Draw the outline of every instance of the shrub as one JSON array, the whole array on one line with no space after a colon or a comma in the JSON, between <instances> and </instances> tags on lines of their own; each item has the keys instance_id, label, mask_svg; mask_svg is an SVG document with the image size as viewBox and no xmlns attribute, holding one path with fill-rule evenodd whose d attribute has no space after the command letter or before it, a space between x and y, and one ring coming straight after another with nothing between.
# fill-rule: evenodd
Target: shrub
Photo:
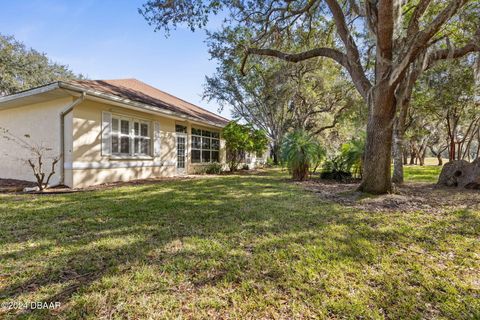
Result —
<instances>
[{"instance_id":1,"label":"shrub","mask_svg":"<svg viewBox=\"0 0 480 320\"><path fill-rule=\"evenodd\" d=\"M274 167L275 163L274 165L274 161L273 158L269 157L270 158L267 158L265 166L269 168Z\"/></svg>"},{"instance_id":2,"label":"shrub","mask_svg":"<svg viewBox=\"0 0 480 320\"><path fill-rule=\"evenodd\" d=\"M242 160L243 156L246 152L258 153L263 153L267 149L268 143L268 139L264 131L254 129L252 126L239 124L232 120L228 125L223 128L222 135L225 140L227 152L227 162L231 172L235 171Z\"/></svg>"},{"instance_id":3,"label":"shrub","mask_svg":"<svg viewBox=\"0 0 480 320\"><path fill-rule=\"evenodd\" d=\"M245 164L242 166L242 170L249 170L249 165L247 164Z\"/></svg>"},{"instance_id":4,"label":"shrub","mask_svg":"<svg viewBox=\"0 0 480 320\"><path fill-rule=\"evenodd\" d=\"M329 159L324 163L320 177L323 179L341 181L346 182L352 179L352 175L350 171L349 171L345 162L341 155L334 157Z\"/></svg>"},{"instance_id":5,"label":"shrub","mask_svg":"<svg viewBox=\"0 0 480 320\"><path fill-rule=\"evenodd\" d=\"M355 178L356 177L361 178L363 169L363 161L365 146L365 137L361 136L360 138L354 138L348 142L342 145L341 149L341 153L340 155L345 163L346 171L351 172Z\"/></svg>"},{"instance_id":6,"label":"shrub","mask_svg":"<svg viewBox=\"0 0 480 320\"><path fill-rule=\"evenodd\" d=\"M342 145L340 154L338 156L331 158L324 163L321 178L342 181L347 181L353 178L361 178L362 174L365 140L363 136L356 139L355 138Z\"/></svg>"},{"instance_id":7,"label":"shrub","mask_svg":"<svg viewBox=\"0 0 480 320\"><path fill-rule=\"evenodd\" d=\"M209 164L205 167L204 172L207 174L219 174L223 172L222 164L217 162L214 162Z\"/></svg>"},{"instance_id":8,"label":"shrub","mask_svg":"<svg viewBox=\"0 0 480 320\"><path fill-rule=\"evenodd\" d=\"M0 137L28 151L31 155L23 161L29 165L36 180L38 190L41 191L49 187L50 180L56 172L55 171L55 167L60 160L60 156L52 156L53 148L46 146L41 143L40 144L30 141L30 135L25 133L24 137L19 137L11 133L8 129L0 127ZM50 160L50 171L46 170L44 162L46 160Z\"/></svg>"},{"instance_id":9,"label":"shrub","mask_svg":"<svg viewBox=\"0 0 480 320\"><path fill-rule=\"evenodd\" d=\"M348 182L352 180L352 175L350 172L340 171L329 171L325 172L322 172L320 177L322 178L320 179L332 180L344 182Z\"/></svg>"},{"instance_id":10,"label":"shrub","mask_svg":"<svg viewBox=\"0 0 480 320\"><path fill-rule=\"evenodd\" d=\"M302 181L308 178L310 168L317 167L319 162L323 159L325 152L318 142L310 135L304 131L300 130L288 134L285 138L284 142L282 145L282 163L288 167L293 179Z\"/></svg>"}]
</instances>

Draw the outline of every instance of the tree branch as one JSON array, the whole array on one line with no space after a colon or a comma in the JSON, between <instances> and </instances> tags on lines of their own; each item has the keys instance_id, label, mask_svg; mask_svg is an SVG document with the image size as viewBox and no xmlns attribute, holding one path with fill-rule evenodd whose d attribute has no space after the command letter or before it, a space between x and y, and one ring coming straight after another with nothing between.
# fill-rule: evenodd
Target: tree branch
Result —
<instances>
[{"instance_id":1,"label":"tree branch","mask_svg":"<svg viewBox=\"0 0 480 320\"><path fill-rule=\"evenodd\" d=\"M334 116L333 122L329 125L318 128L312 135L316 135L328 129L334 128L338 122L344 110L345 110L350 106L347 104L340 108Z\"/></svg>"},{"instance_id":2,"label":"tree branch","mask_svg":"<svg viewBox=\"0 0 480 320\"><path fill-rule=\"evenodd\" d=\"M55 165L59 162L59 158L55 158L55 160L54 158L51 164L51 171L47 178L46 183L45 181L45 186L48 187L49 182L51 178L55 173Z\"/></svg>"},{"instance_id":3,"label":"tree branch","mask_svg":"<svg viewBox=\"0 0 480 320\"><path fill-rule=\"evenodd\" d=\"M421 17L422 17L429 5L431 1L432 0L420 0L413 13L410 21L409 22L407 29L407 38L413 35L418 32L419 28L419 21Z\"/></svg>"},{"instance_id":4,"label":"tree branch","mask_svg":"<svg viewBox=\"0 0 480 320\"><path fill-rule=\"evenodd\" d=\"M334 60L341 65L347 68L348 66L348 60L345 54L335 49L329 48L317 48L309 50L304 52L298 53L286 53L278 50L272 49L248 48L242 62L241 69L243 74L245 64L248 57L251 54L274 57L290 62L294 62L295 63L309 59L317 57L326 57L330 58Z\"/></svg>"},{"instance_id":5,"label":"tree branch","mask_svg":"<svg viewBox=\"0 0 480 320\"><path fill-rule=\"evenodd\" d=\"M241 71L244 76L245 74L244 70L248 58L250 54L265 56L275 57L286 61L295 63L317 57L326 57L332 59L347 69L351 76L358 90L363 97L366 98L368 91L371 87L370 83L363 72L361 73L355 72L346 55L338 50L331 48L326 48L322 47L313 49L299 53L287 53L274 49L247 48L241 64Z\"/></svg>"},{"instance_id":6,"label":"tree branch","mask_svg":"<svg viewBox=\"0 0 480 320\"><path fill-rule=\"evenodd\" d=\"M348 28L345 17L341 7L337 0L326 0L326 2L329 7L333 17L336 27L337 34L339 35L345 47L348 66L346 67L357 87L361 95L366 99L368 92L371 87L371 84L366 77L365 72L361 64L359 50Z\"/></svg>"},{"instance_id":7,"label":"tree branch","mask_svg":"<svg viewBox=\"0 0 480 320\"><path fill-rule=\"evenodd\" d=\"M456 14L459 9L469 1L467 0L452 0L433 20L430 24L421 31L417 32L414 36L410 37L408 48L405 53L400 59L400 63L395 67L390 78L389 85L394 86L401 80L410 64L414 61L418 54L428 46L428 42L451 17Z\"/></svg>"},{"instance_id":8,"label":"tree branch","mask_svg":"<svg viewBox=\"0 0 480 320\"><path fill-rule=\"evenodd\" d=\"M430 54L427 64L427 69L431 67L434 63L440 60L460 58L471 52L480 52L480 28L478 28L473 39L469 43L462 47L451 50L452 49L441 49L437 50Z\"/></svg>"}]
</instances>

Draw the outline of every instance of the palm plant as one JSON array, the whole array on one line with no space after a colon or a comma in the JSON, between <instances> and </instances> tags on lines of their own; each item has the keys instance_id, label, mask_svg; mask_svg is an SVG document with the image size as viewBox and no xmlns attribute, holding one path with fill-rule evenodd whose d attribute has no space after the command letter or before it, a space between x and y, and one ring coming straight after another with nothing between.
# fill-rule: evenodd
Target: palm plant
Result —
<instances>
[{"instance_id":1,"label":"palm plant","mask_svg":"<svg viewBox=\"0 0 480 320\"><path fill-rule=\"evenodd\" d=\"M288 167L293 179L302 181L308 179L310 167L317 167L325 155L325 151L313 137L303 130L299 130L290 133L286 136L282 145L282 162Z\"/></svg>"},{"instance_id":2,"label":"palm plant","mask_svg":"<svg viewBox=\"0 0 480 320\"><path fill-rule=\"evenodd\" d=\"M346 168L346 170L352 173L354 177L362 178L363 165L363 161L365 146L365 140L364 135L358 138L354 138L348 142L342 145L341 152L341 158L342 158Z\"/></svg>"},{"instance_id":3,"label":"palm plant","mask_svg":"<svg viewBox=\"0 0 480 320\"><path fill-rule=\"evenodd\" d=\"M321 178L326 179L331 179L339 181L348 181L352 178L361 178L362 176L363 162L365 146L365 135L361 134L358 138L354 138L341 146L340 152L336 155L329 158L328 160L324 162L322 170Z\"/></svg>"}]
</instances>

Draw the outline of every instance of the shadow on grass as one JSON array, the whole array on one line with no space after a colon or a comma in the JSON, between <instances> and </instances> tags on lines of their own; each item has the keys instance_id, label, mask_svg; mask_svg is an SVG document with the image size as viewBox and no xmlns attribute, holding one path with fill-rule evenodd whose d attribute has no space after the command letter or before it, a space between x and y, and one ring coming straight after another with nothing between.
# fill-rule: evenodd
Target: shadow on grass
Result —
<instances>
[{"instance_id":1,"label":"shadow on grass","mask_svg":"<svg viewBox=\"0 0 480 320\"><path fill-rule=\"evenodd\" d=\"M294 246L300 251L313 244L322 250L317 259L328 262L348 260L361 266L374 263L382 256L382 252L395 249L395 244L429 246L443 236L436 233L439 226L434 225L418 231L409 227L378 228L388 219L394 219L395 215L375 214L368 216L328 203L323 203L291 184L284 183L282 176L262 176L235 176L185 181L176 181L84 193L44 197L26 196L24 201L7 201L0 206L3 221L0 243L11 250L0 255L0 261L10 267L0 273L17 273L13 267L24 264L31 266L27 276L18 275L16 279L0 289L0 298L11 300L32 296L40 297L42 301L59 301L67 304L73 295L88 291L89 287L103 278L125 272L132 266L145 264L184 276L196 288L223 282L233 284L251 280L255 282L268 281L280 287L292 270L270 263L257 261L253 267L250 257L284 250L292 263L303 258L287 248ZM443 237L455 233L462 235L473 226L473 232L477 232L480 224L478 217L463 212L450 221L453 227ZM25 314L51 315L48 310L31 310ZM61 312L83 312L67 309ZM40 267L31 267L37 261ZM27 246L26 242L38 245Z\"/></svg>"}]
</instances>

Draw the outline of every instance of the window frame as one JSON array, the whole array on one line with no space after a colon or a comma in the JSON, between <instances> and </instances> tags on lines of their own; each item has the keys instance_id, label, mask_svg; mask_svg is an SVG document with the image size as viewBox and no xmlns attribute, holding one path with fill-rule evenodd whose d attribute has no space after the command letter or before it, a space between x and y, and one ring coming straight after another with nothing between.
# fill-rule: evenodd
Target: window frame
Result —
<instances>
[{"instance_id":1,"label":"window frame","mask_svg":"<svg viewBox=\"0 0 480 320\"><path fill-rule=\"evenodd\" d=\"M142 120L140 119L132 118L133 127L132 134L133 134L132 139L133 144L132 155L137 156L152 156L152 132L151 125L149 121ZM142 141L147 140L148 142L148 152L146 153L139 152L135 152L135 139L139 139L139 151L141 151L142 143ZM143 136L141 132L142 128L141 129L142 124L147 125L147 136ZM138 123L139 126L138 131L138 136L135 132L135 123Z\"/></svg>"},{"instance_id":2,"label":"window frame","mask_svg":"<svg viewBox=\"0 0 480 320\"><path fill-rule=\"evenodd\" d=\"M114 157L119 158L146 157L150 158L153 157L153 139L152 122L148 120L135 117L131 117L123 115L117 114L112 114L111 118L112 128L110 133L111 155ZM139 139L139 151L141 151L141 144L143 140L148 140L148 153L136 152L135 147L135 139ZM129 143L129 153L121 153L121 137L128 137ZM128 134L121 132L121 120L128 122L129 127ZM147 136L143 136L141 132L141 128L142 124L147 125ZM118 145L115 151L114 146L113 140L114 136L118 136ZM114 131L113 121L118 121L118 130ZM135 123L138 123L138 136L135 132Z\"/></svg>"},{"instance_id":3,"label":"window frame","mask_svg":"<svg viewBox=\"0 0 480 320\"><path fill-rule=\"evenodd\" d=\"M216 131L202 129L191 127L191 160L190 160L192 164L206 164L216 162L220 162L220 133ZM194 151L198 151L200 156L198 161L194 159L193 155ZM199 139L199 147L194 147L194 140ZM214 152L218 152L218 157L215 162L213 156L212 156ZM214 145L218 146L218 150L213 148ZM208 157L204 156L204 152L208 153ZM208 161L204 161L205 157L209 159ZM213 139L217 141L217 143L213 143ZM208 148L204 147L208 144L209 146ZM199 132L201 134L193 133L195 132ZM209 140L209 142L205 143L206 140Z\"/></svg>"}]
</instances>

